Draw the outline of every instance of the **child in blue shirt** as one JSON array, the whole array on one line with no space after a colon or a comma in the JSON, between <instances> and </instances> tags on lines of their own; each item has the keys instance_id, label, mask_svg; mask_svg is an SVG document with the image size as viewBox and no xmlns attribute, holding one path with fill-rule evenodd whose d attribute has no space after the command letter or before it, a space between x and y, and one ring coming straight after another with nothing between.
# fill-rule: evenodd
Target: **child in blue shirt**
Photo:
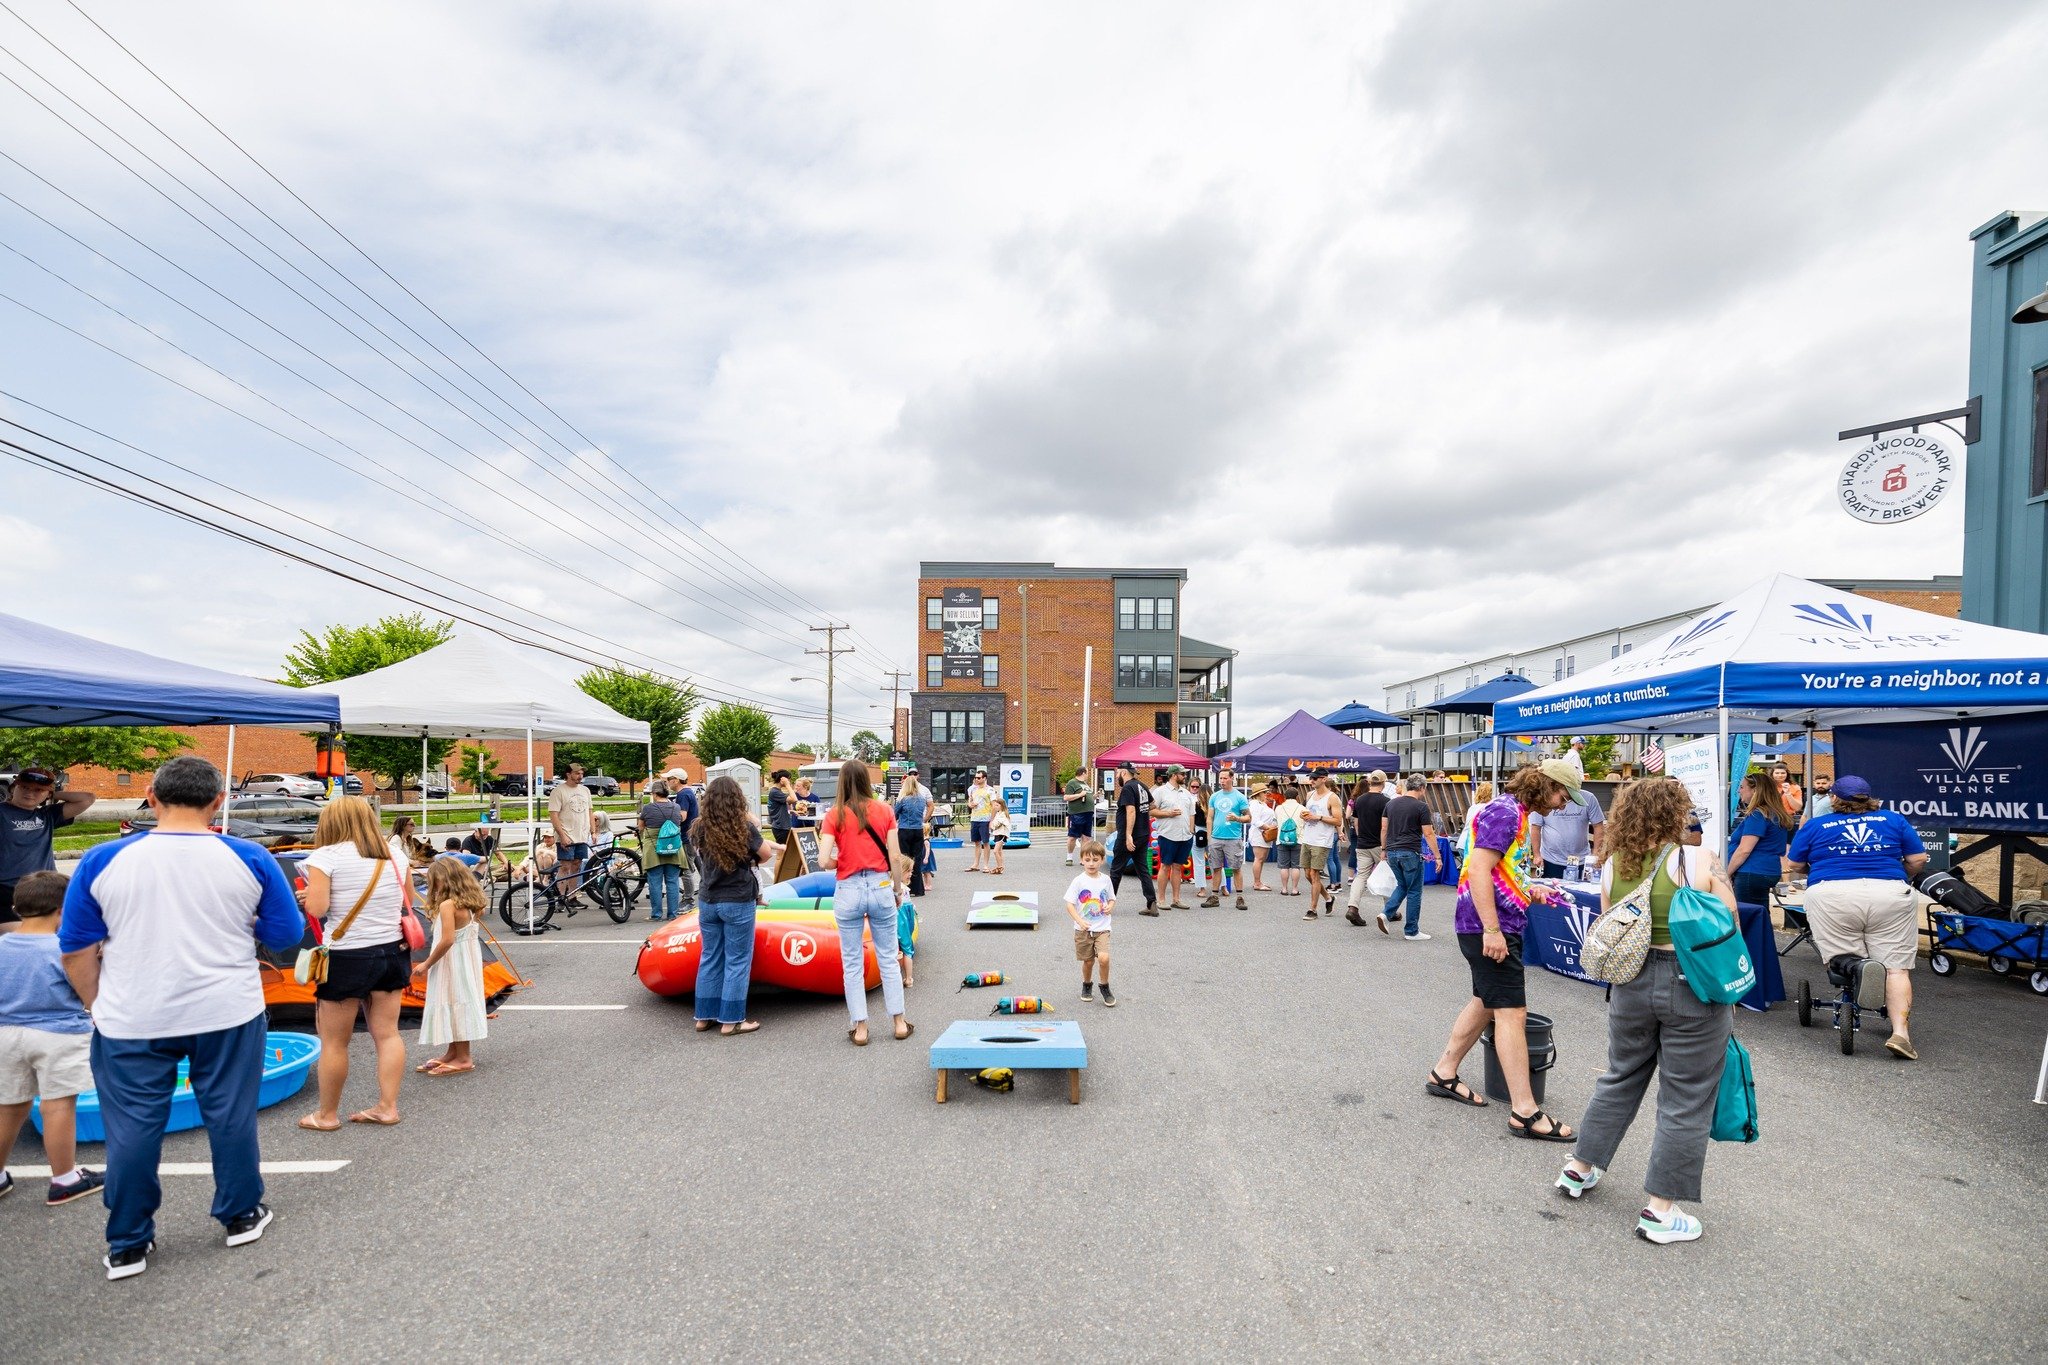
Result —
<instances>
[{"instance_id":1,"label":"child in blue shirt","mask_svg":"<svg viewBox=\"0 0 2048 1365\"><path fill-rule=\"evenodd\" d=\"M55 1207L100 1190L104 1176L76 1165L76 1096L94 1088L89 1056L93 1022L64 971L57 935L68 879L55 871L39 871L24 877L15 889L14 910L21 922L0 939L0 1198L12 1192L15 1182L3 1169L34 1101L41 1099L43 1142L52 1174L45 1204Z\"/></svg>"}]
</instances>

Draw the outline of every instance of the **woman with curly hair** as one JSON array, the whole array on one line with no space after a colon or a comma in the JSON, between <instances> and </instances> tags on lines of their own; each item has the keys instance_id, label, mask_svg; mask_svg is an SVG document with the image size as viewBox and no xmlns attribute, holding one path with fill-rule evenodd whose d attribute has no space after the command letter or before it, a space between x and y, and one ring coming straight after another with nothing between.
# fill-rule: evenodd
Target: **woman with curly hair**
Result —
<instances>
[{"instance_id":1,"label":"woman with curly hair","mask_svg":"<svg viewBox=\"0 0 2048 1365\"><path fill-rule=\"evenodd\" d=\"M1738 902L1767 905L1771 890L1781 879L1781 862L1791 832L1798 826L1797 816L1784 807L1780 785L1763 771L1753 771L1743 778L1740 791L1744 816L1734 831L1727 868Z\"/></svg>"},{"instance_id":2,"label":"woman with curly hair","mask_svg":"<svg viewBox=\"0 0 2048 1365\"><path fill-rule=\"evenodd\" d=\"M1701 1221L1677 1208L1675 1200L1697 1201L1732 1021L1732 1005L1705 1003L1686 979L1672 944L1667 916L1679 885L1717 896L1733 916L1736 897L1715 850L1680 848L1692 812L1692 796L1683 783L1667 778L1647 778L1623 787L1608 825L1609 858L1602 871L1602 910L1622 901L1648 881L1652 946L1637 977L1612 988L1609 1006L1609 1061L1583 1116L1573 1156L1555 1182L1555 1187L1574 1200L1598 1184L1636 1115L1654 1072L1659 1078L1657 1117L1645 1180L1647 1203L1638 1216L1637 1235L1658 1245L1699 1239Z\"/></svg>"},{"instance_id":3,"label":"woman with curly hair","mask_svg":"<svg viewBox=\"0 0 2048 1365\"><path fill-rule=\"evenodd\" d=\"M717 1025L722 1036L757 1032L760 1023L746 1018L759 884L754 868L780 854L782 845L765 841L749 816L745 793L729 775L714 777L706 789L701 813L688 834L703 873L699 896L700 966L695 993L695 1030L705 1032Z\"/></svg>"}]
</instances>

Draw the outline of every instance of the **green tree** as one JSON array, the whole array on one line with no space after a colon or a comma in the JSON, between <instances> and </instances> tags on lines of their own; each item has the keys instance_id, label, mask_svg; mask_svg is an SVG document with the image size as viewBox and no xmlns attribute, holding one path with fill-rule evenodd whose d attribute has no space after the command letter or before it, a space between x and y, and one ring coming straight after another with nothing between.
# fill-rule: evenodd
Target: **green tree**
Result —
<instances>
[{"instance_id":1,"label":"green tree","mask_svg":"<svg viewBox=\"0 0 2048 1365\"><path fill-rule=\"evenodd\" d=\"M1587 777L1595 779L1605 778L1613 769L1617 738L1613 733L1587 736L1582 761Z\"/></svg>"},{"instance_id":2,"label":"green tree","mask_svg":"<svg viewBox=\"0 0 2048 1365\"><path fill-rule=\"evenodd\" d=\"M156 727L28 727L0 729L0 767L15 768L39 765L60 773L73 766L95 766L112 771L129 773L150 770L192 746L191 738L175 730Z\"/></svg>"},{"instance_id":3,"label":"green tree","mask_svg":"<svg viewBox=\"0 0 2048 1365\"><path fill-rule=\"evenodd\" d=\"M852 755L869 764L880 764L888 758L889 747L886 741L874 731L863 729L854 734L850 741Z\"/></svg>"},{"instance_id":4,"label":"green tree","mask_svg":"<svg viewBox=\"0 0 2048 1365\"><path fill-rule=\"evenodd\" d=\"M706 713L697 723L694 745L698 757L708 766L729 758L743 757L763 766L777 745L776 728L767 714L757 708L737 703L725 703Z\"/></svg>"},{"instance_id":5,"label":"green tree","mask_svg":"<svg viewBox=\"0 0 2048 1365\"><path fill-rule=\"evenodd\" d=\"M671 750L685 739L699 696L691 685L673 683L649 673L610 668L591 671L576 679L579 689L619 713L648 723L656 772ZM601 772L632 784L650 778L648 746L632 743L575 743L555 746L556 773L564 773L570 761L582 762L588 772Z\"/></svg>"},{"instance_id":6,"label":"green tree","mask_svg":"<svg viewBox=\"0 0 2048 1365\"><path fill-rule=\"evenodd\" d=\"M499 767L494 755L484 745L462 745L462 759L456 776L474 792L481 793L487 784L498 776Z\"/></svg>"},{"instance_id":7,"label":"green tree","mask_svg":"<svg viewBox=\"0 0 2048 1365\"><path fill-rule=\"evenodd\" d=\"M797 743L789 747L785 752L811 757L816 757L816 750L807 743Z\"/></svg>"},{"instance_id":8,"label":"green tree","mask_svg":"<svg viewBox=\"0 0 2048 1365\"><path fill-rule=\"evenodd\" d=\"M430 621L418 613L382 618L367 625L332 624L321 636L302 630L299 643L286 655L284 681L301 687L353 677L408 659L447 641L453 635L453 620ZM416 773L420 764L420 742L415 738L342 734L342 740L351 768L384 777L395 788L404 774ZM426 760L430 771L444 763L457 745L453 740L429 740Z\"/></svg>"}]
</instances>

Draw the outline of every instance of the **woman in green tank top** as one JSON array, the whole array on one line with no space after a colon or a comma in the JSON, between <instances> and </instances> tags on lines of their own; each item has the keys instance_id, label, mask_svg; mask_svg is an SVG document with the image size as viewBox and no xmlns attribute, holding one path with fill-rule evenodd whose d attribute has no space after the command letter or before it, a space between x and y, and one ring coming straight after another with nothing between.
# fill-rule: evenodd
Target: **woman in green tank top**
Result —
<instances>
[{"instance_id":1,"label":"woman in green tank top","mask_svg":"<svg viewBox=\"0 0 2048 1365\"><path fill-rule=\"evenodd\" d=\"M1582 1119L1574 1154L1554 1186L1575 1201L1599 1183L1646 1095L1653 1073L1658 1079L1657 1121L1645 1179L1647 1202L1638 1216L1637 1235L1657 1245L1695 1240L1702 1234L1701 1220L1675 1207L1678 1200L1697 1201L1732 1020L1732 1006L1704 1003L1686 979L1671 946L1668 916L1681 876L1692 888L1717 896L1734 913L1734 892L1715 850L1680 846L1691 817L1691 795L1681 783L1665 777L1630 782L1618 795L1608 825L1609 860L1603 872L1603 909L1618 904L1649 881L1652 948L1636 978L1612 988L1609 1009L1609 1062Z\"/></svg>"}]
</instances>

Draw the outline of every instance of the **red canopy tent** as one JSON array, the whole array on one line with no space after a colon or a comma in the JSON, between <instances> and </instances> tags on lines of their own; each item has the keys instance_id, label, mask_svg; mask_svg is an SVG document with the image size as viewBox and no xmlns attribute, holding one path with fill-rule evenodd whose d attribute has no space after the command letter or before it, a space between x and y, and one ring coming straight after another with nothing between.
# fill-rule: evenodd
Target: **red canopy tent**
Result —
<instances>
[{"instance_id":1,"label":"red canopy tent","mask_svg":"<svg viewBox=\"0 0 2048 1365\"><path fill-rule=\"evenodd\" d=\"M1207 758L1159 735L1148 729L1130 737L1094 758L1094 767L1099 770L1113 769L1126 761L1139 768L1163 768L1174 765L1201 770L1210 767Z\"/></svg>"}]
</instances>

